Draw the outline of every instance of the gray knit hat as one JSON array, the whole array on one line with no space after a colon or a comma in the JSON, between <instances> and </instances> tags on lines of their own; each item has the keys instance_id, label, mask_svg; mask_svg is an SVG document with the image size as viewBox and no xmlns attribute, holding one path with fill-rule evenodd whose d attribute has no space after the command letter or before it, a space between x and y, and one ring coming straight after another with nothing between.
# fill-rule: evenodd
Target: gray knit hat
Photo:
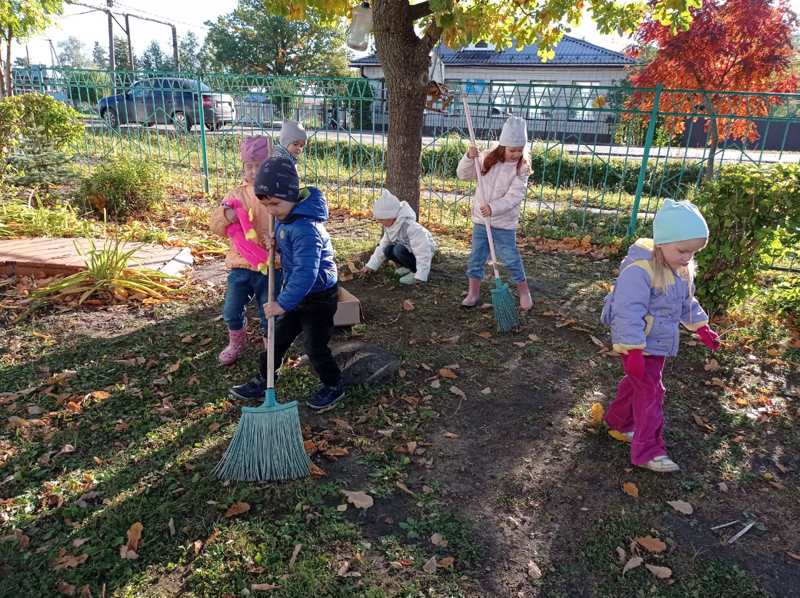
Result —
<instances>
[{"instance_id":1,"label":"gray knit hat","mask_svg":"<svg viewBox=\"0 0 800 598\"><path fill-rule=\"evenodd\" d=\"M279 137L280 142L284 147L288 147L291 144L298 141L304 141L308 138L306 132L302 124L298 122L290 120L283 121Z\"/></svg>"}]
</instances>

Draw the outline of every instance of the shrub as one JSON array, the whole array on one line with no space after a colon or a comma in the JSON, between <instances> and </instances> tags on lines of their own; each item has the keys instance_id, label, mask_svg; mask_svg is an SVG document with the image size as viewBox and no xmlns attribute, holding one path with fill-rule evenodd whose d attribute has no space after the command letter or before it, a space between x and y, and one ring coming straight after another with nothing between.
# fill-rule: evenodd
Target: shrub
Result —
<instances>
[{"instance_id":1,"label":"shrub","mask_svg":"<svg viewBox=\"0 0 800 598\"><path fill-rule=\"evenodd\" d=\"M800 166L793 164L778 164L767 167L729 166L720 172L718 179L707 183L694 195L693 200L701 209L708 223L711 233L708 247L698 255L698 294L710 312L723 312L735 302L744 298L753 291L758 272L774 260L782 257L788 249L796 250L800 242Z\"/></svg>"},{"instance_id":2,"label":"shrub","mask_svg":"<svg viewBox=\"0 0 800 598\"><path fill-rule=\"evenodd\" d=\"M82 181L79 191L81 201L100 215L106 214L111 219L123 219L132 214L145 211L165 198L165 183L163 173L159 166L145 160L126 157L120 157L96 168L92 174Z\"/></svg>"},{"instance_id":3,"label":"shrub","mask_svg":"<svg viewBox=\"0 0 800 598\"><path fill-rule=\"evenodd\" d=\"M16 184L28 185L32 184L43 185L59 182L70 175L69 153L74 145L82 139L84 128L79 115L75 110L49 96L36 93L29 93L0 99L0 167L4 176L9 168L14 176L10 180Z\"/></svg>"}]
</instances>

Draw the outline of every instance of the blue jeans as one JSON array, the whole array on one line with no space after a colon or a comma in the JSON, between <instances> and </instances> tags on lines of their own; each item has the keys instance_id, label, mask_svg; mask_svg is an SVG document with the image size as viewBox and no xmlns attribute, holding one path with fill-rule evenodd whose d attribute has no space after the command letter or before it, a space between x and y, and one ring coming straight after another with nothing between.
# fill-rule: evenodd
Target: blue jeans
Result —
<instances>
[{"instance_id":1,"label":"blue jeans","mask_svg":"<svg viewBox=\"0 0 800 598\"><path fill-rule=\"evenodd\" d=\"M516 244L516 230L502 229L492 227L492 231L497 260L506 267L515 283L525 282L526 277L522 260ZM472 247L468 262L466 273L469 278L483 279L487 259L490 255L488 239L485 226L480 224L473 224Z\"/></svg>"},{"instance_id":2,"label":"blue jeans","mask_svg":"<svg viewBox=\"0 0 800 598\"><path fill-rule=\"evenodd\" d=\"M232 268L228 276L226 293L223 311L223 318L230 330L239 330L243 328L247 304L255 298L262 329L266 334L267 324L263 306L267 299L268 290L267 285L268 277L259 272L243 268ZM275 271L275 286L276 292L280 287L281 275L280 271Z\"/></svg>"},{"instance_id":3,"label":"blue jeans","mask_svg":"<svg viewBox=\"0 0 800 598\"><path fill-rule=\"evenodd\" d=\"M416 259L413 253L406 247L400 244L390 244L384 248L384 256L389 260L416 273Z\"/></svg>"}]
</instances>

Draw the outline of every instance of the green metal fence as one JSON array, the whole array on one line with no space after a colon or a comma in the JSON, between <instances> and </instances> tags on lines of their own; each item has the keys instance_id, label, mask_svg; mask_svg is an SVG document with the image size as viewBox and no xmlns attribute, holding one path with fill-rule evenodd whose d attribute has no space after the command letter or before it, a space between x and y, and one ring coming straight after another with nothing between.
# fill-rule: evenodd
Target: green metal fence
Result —
<instances>
[{"instance_id":1,"label":"green metal fence","mask_svg":"<svg viewBox=\"0 0 800 598\"><path fill-rule=\"evenodd\" d=\"M481 143L487 146L498 137L507 114L522 116L528 123L533 171L523 212L523 225L544 234L592 235L598 239L635 233L646 227L664 197L683 198L700 184L711 161L717 171L732 163L762 164L780 162L800 162L800 94L762 94L593 85L570 85L484 81L447 81L456 98L443 112L426 112L422 143L421 220L456 226L468 222L472 184L456 179L456 164L466 148L467 132L459 96L466 95ZM95 162L119 152L131 152L185 173L187 180L206 192L222 193L240 177L238 145L244 135L276 134L284 117L303 121L310 137L299 168L305 183L322 187L332 205L366 210L384 181L387 121L387 93L383 81L354 78L284 78L205 73L191 74L53 69L15 70L15 92L41 91L73 104L85 117L87 132L79 155ZM714 150L709 142L715 124L721 136Z\"/></svg>"}]
</instances>

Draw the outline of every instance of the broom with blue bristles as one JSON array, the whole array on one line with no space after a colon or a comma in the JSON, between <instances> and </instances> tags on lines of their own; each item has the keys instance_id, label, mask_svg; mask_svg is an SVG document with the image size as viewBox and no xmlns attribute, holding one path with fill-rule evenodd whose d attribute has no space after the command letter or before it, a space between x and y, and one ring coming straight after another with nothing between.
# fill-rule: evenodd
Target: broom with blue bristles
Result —
<instances>
[{"instance_id":1,"label":"broom with blue bristles","mask_svg":"<svg viewBox=\"0 0 800 598\"><path fill-rule=\"evenodd\" d=\"M519 325L518 312L512 295L508 286L501 281L495 250L491 225L491 217L483 217L484 223L486 229L492 265L495 281L495 285L491 292L491 301L498 331L503 332L508 332ZM462 96L463 106L472 147L477 147L471 116L466 96ZM480 188L482 180L481 167L478 157L474 157L474 163L477 180L477 187L476 191Z\"/></svg>"},{"instance_id":2,"label":"broom with blue bristles","mask_svg":"<svg viewBox=\"0 0 800 598\"><path fill-rule=\"evenodd\" d=\"M231 443L213 472L219 479L242 481L267 481L296 479L308 476L310 472L310 461L305 451L297 402L278 403L274 386L275 379L274 352L275 316L268 318L267 349L267 388L264 402L259 406L242 408L242 415ZM274 246L269 255L268 301L272 303L274 296ZM269 234L271 239L273 222L269 216Z\"/></svg>"}]
</instances>

